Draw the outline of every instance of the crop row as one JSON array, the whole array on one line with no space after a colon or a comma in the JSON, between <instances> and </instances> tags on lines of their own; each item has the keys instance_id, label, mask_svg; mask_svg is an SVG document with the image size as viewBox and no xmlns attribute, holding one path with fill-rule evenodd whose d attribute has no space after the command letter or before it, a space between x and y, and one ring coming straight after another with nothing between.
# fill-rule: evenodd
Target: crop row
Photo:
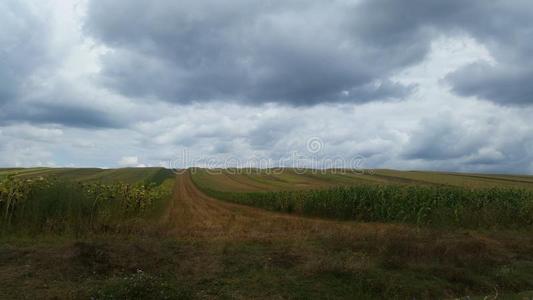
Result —
<instances>
[{"instance_id":1,"label":"crop row","mask_svg":"<svg viewBox=\"0 0 533 300\"><path fill-rule=\"evenodd\" d=\"M0 233L19 231L34 233L52 232L57 233L71 233L77 235L92 232L114 230L128 230L124 224L152 216L165 200L169 198L170 189L152 185L133 185L121 183L106 184L100 183L83 183L46 178L26 179L17 179L13 177L9 177L0 181Z\"/></svg>"},{"instance_id":2,"label":"crop row","mask_svg":"<svg viewBox=\"0 0 533 300\"><path fill-rule=\"evenodd\" d=\"M512 227L517 228L533 225L533 192L527 190L504 188L473 189L460 187L438 186L390 185L358 185L316 190L238 193L234 192L224 192L203 188L204 192L219 199L262 208L269 210L311 216L369 222L396 222L420 225L444 226L470 228L508 228Z\"/></svg>"}]
</instances>

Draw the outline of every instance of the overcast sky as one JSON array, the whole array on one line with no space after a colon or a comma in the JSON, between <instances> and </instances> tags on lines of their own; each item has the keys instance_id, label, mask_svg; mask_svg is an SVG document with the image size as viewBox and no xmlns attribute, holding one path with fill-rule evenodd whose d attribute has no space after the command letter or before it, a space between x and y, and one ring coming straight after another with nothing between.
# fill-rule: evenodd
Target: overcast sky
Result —
<instances>
[{"instance_id":1,"label":"overcast sky","mask_svg":"<svg viewBox=\"0 0 533 300\"><path fill-rule=\"evenodd\" d=\"M328 158L358 159L359 166L369 168L422 169L485 172L533 173L533 2L529 0L330 0L274 0L260 1L238 0L104 0L1 0L0 5L0 166L87 166L106 167L168 165L178 167L189 166L201 159L216 163L268 159L278 163L296 152L318 162Z\"/></svg>"}]
</instances>

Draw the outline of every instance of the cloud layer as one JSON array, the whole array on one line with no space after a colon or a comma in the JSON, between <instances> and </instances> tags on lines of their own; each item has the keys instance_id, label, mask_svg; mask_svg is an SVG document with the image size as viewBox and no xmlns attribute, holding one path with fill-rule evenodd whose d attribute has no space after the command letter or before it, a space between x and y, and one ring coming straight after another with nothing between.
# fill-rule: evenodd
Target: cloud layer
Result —
<instances>
[{"instance_id":1,"label":"cloud layer","mask_svg":"<svg viewBox=\"0 0 533 300\"><path fill-rule=\"evenodd\" d=\"M390 81L398 71L424 60L429 51L432 40L441 35L468 35L487 46L497 62L498 66L491 66L484 62L462 68L447 78L459 95L474 96L504 104L531 103L531 88L523 85L533 79L530 64L533 33L533 3L524 0L475 1L398 1L392 0L362 1L303 1L299 0L269 1L261 5L253 4L248 1L233 1L229 4L214 0L202 1L168 1L114 0L103 3L90 1L86 26L87 32L114 50L103 56L103 83L125 95L135 97L154 96L171 102L188 103L195 101L229 100L250 103L276 102L297 105L331 102L363 102L405 97L413 88Z\"/></svg>"},{"instance_id":2,"label":"cloud layer","mask_svg":"<svg viewBox=\"0 0 533 300\"><path fill-rule=\"evenodd\" d=\"M7 0L0 3L0 18L3 22L0 31L0 105L16 100L21 96L21 91L30 80L32 75L47 63L49 59L47 54L47 40L46 21L23 2L12 0Z\"/></svg>"},{"instance_id":3,"label":"cloud layer","mask_svg":"<svg viewBox=\"0 0 533 300\"><path fill-rule=\"evenodd\" d=\"M252 104L271 102L288 103L296 105L313 104L324 102L363 102L403 97L409 92L410 87L391 82L389 78L394 72L417 61L425 52L427 45L414 46L406 52L402 44L385 48L370 42L365 36L354 31L350 20L355 16L349 12L356 9L355 5L341 1L326 5L317 1L270 1L260 5L245 1L234 1L230 4L217 1L107 1L103 3L92 1L89 6L86 27L87 32L113 50L103 57L102 81L108 86L127 96L136 97L154 96L171 102L184 103L210 101L236 101Z\"/></svg>"},{"instance_id":4,"label":"cloud layer","mask_svg":"<svg viewBox=\"0 0 533 300\"><path fill-rule=\"evenodd\" d=\"M527 0L415 1L379 0L277 0L258 2L239 0L226 1L114 0L44 0L39 2L7 0L0 4L0 165L113 166L167 165L185 152L196 158L224 161L227 157L282 159L293 151L304 152L308 138L320 138L324 147L317 157L362 157L366 167L533 173L533 128L530 124L533 99L533 3Z\"/></svg>"}]
</instances>

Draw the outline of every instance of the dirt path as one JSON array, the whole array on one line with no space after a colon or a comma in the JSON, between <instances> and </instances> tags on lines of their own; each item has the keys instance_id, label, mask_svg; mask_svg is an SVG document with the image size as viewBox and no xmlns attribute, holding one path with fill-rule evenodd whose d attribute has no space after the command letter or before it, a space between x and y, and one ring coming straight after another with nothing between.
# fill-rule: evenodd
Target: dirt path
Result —
<instances>
[{"instance_id":1,"label":"dirt path","mask_svg":"<svg viewBox=\"0 0 533 300\"><path fill-rule=\"evenodd\" d=\"M225 202L214 199L206 195L196 187L192 181L190 172L178 175L172 202L170 206L166 217L171 233L183 238L234 239L270 240L289 239L306 239L312 236L334 234L354 237L363 234L379 234L398 225L350 223L306 218L271 212L255 208Z\"/></svg>"}]
</instances>

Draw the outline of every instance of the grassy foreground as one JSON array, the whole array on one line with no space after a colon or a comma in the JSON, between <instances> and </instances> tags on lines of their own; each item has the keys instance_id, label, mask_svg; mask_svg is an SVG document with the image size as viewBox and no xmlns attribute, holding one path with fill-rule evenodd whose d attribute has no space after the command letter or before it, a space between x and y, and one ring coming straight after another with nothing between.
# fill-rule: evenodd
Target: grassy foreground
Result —
<instances>
[{"instance_id":1,"label":"grassy foreground","mask_svg":"<svg viewBox=\"0 0 533 300\"><path fill-rule=\"evenodd\" d=\"M215 175L189 172L154 184L158 187L173 184L173 196L165 200L165 208L144 219L148 230L135 226L130 231L112 230L92 230L77 236L65 231L44 230L33 234L12 230L0 235L0 299L321 299L447 299L470 296L524 299L533 289L533 236L528 228L486 228L466 229L459 227L447 228L421 225L417 226L401 222L358 222L303 218L220 201L206 195L194 184L199 180L215 182L226 192L243 192L237 188L243 181L232 181L232 174L222 181ZM297 192L318 186L327 190L338 185L329 175L305 176L288 171L287 181L298 181L290 191ZM147 184L146 176L127 174L130 170L120 170L121 178L141 178L132 182L88 180L81 184ZM272 183L261 174L261 185L272 186L267 190L276 193L284 183ZM391 187L400 188L407 182L396 178L385 179ZM78 185L80 173L85 178L94 178L87 170L79 170L74 181ZM517 179L513 177L511 183L523 186L528 179ZM131 223L131 218L118 218L118 225ZM246 185L247 192L258 192L253 185ZM434 187L433 183L415 184L420 187ZM256 175L245 175L246 180L255 180ZM367 185L349 184L349 188ZM509 178L505 176L505 188Z\"/></svg>"}]
</instances>

